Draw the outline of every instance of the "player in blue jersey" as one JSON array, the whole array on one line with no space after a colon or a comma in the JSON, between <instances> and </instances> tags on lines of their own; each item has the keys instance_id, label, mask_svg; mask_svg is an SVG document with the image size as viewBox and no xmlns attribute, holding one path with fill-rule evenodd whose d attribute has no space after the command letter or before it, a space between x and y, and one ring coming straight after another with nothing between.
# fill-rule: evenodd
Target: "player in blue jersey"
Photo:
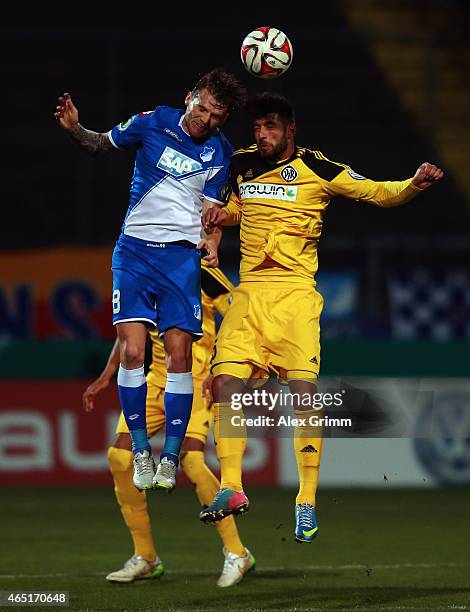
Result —
<instances>
[{"instance_id":1,"label":"player in blue jersey","mask_svg":"<svg viewBox=\"0 0 470 612\"><path fill-rule=\"evenodd\" d=\"M118 384L120 401L132 439L134 458L134 485L140 489L160 488L170 491L174 488L180 450L190 416L193 394L191 344L202 335L201 318L200 261L202 248L207 251L205 258L208 265L214 268L218 262L217 251L219 236L205 236L201 231L201 211L214 203L223 203L232 147L220 131L231 111L242 104L246 90L229 72L215 69L201 77L185 100L186 110L160 106L152 111L137 114L105 133L93 132L80 125L77 111L68 92L59 98L55 116L59 124L83 150L91 154L116 150L135 150L135 166L131 183L130 204L113 255L113 322L116 326L120 349ZM145 410L147 389L144 372L144 358L147 330L157 326L163 338L167 359L167 377L164 401L166 416L166 441L156 471L147 434Z\"/></svg>"}]
</instances>

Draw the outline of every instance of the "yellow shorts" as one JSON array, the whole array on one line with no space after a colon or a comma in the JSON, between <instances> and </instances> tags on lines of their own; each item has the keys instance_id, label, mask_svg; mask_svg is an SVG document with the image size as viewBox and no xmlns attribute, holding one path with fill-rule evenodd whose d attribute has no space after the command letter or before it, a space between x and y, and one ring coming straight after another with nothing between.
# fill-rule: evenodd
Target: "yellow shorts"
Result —
<instances>
[{"instance_id":1,"label":"yellow shorts","mask_svg":"<svg viewBox=\"0 0 470 612\"><path fill-rule=\"evenodd\" d=\"M319 320L323 305L323 298L313 287L277 282L246 282L241 284L232 292L232 303L222 322L217 338L211 363L213 375L227 374L243 379L266 378L273 371L280 379L305 378L318 378L320 366L320 331Z\"/></svg>"},{"instance_id":2,"label":"yellow shorts","mask_svg":"<svg viewBox=\"0 0 470 612\"><path fill-rule=\"evenodd\" d=\"M186 437L195 438L205 444L209 433L212 421L212 411L207 408L207 403L206 399L202 397L202 380L194 379L194 395L191 416L186 433ZM146 413L148 437L150 438L165 425L164 396L164 388L155 385L149 376L147 383L147 392ZM121 412L116 429L116 434L125 433L129 432L123 413Z\"/></svg>"}]
</instances>

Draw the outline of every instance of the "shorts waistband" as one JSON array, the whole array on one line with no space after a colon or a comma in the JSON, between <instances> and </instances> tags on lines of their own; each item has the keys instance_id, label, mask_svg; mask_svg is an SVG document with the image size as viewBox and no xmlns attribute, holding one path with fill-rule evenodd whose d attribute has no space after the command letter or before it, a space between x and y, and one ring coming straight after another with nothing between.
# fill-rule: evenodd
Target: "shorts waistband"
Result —
<instances>
[{"instance_id":1,"label":"shorts waistband","mask_svg":"<svg viewBox=\"0 0 470 612\"><path fill-rule=\"evenodd\" d=\"M143 240L139 238L125 234L121 234L119 237L118 242L137 245L135 246L154 248L162 248L181 247L191 249L196 249L197 245L187 240L182 240L167 242L160 242L147 240Z\"/></svg>"}]
</instances>

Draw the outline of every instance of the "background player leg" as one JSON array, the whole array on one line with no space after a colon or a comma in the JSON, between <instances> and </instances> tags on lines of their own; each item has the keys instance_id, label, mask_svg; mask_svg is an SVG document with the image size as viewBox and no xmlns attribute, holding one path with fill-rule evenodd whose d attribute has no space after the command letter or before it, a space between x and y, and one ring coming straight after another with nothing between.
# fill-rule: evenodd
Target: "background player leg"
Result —
<instances>
[{"instance_id":1,"label":"background player leg","mask_svg":"<svg viewBox=\"0 0 470 612\"><path fill-rule=\"evenodd\" d=\"M310 418L314 416L320 416L321 412L312 408L313 402L309 406L294 406L294 411L296 418L303 420L305 424L296 425L294 431L294 449L299 475L299 491L296 498L295 513L296 522L295 531L295 539L300 543L311 543L319 531L316 520L316 492L318 484L319 470L323 438L321 428L311 423ZM313 382L304 380L289 380L290 391L294 394L298 394L300 397L313 396L316 392L317 387Z\"/></svg>"},{"instance_id":2,"label":"background player leg","mask_svg":"<svg viewBox=\"0 0 470 612\"><path fill-rule=\"evenodd\" d=\"M246 428L241 426L234 427L230 421L234 413L231 404L232 394L243 393L244 387L243 380L227 375L219 375L214 378L212 386L214 421L214 436L217 455L221 468L221 487L210 506L200 513L200 519L204 522L213 522L218 521L229 515L242 513L249 509L249 501L244 492L242 485L242 460L246 445ZM243 416L242 410L237 410L235 414Z\"/></svg>"},{"instance_id":3,"label":"background player leg","mask_svg":"<svg viewBox=\"0 0 470 612\"><path fill-rule=\"evenodd\" d=\"M215 524L224 546L223 550L225 558L224 566L221 575L218 580L217 585L221 587L231 586L241 581L247 572L254 569L256 561L250 551L243 546L233 516L230 516ZM219 481L207 465L204 458L204 443L197 439L186 436L183 445L183 451L181 457L181 465L187 477L195 487L196 494L202 506L207 507L212 501L220 487Z\"/></svg>"},{"instance_id":4,"label":"background player leg","mask_svg":"<svg viewBox=\"0 0 470 612\"><path fill-rule=\"evenodd\" d=\"M133 477L131 443L130 434L120 433L113 446L109 448L108 453L109 466L114 480L115 492L124 520L131 534L134 545L134 554L126 563L122 569L111 573L105 578L112 582L131 582L138 579L147 578L159 578L164 572L164 567L156 552L153 540L150 519L148 512L145 492L137 490L132 481Z\"/></svg>"},{"instance_id":5,"label":"background player leg","mask_svg":"<svg viewBox=\"0 0 470 612\"><path fill-rule=\"evenodd\" d=\"M178 465L181 446L183 442L190 417L193 398L193 383L191 370L192 366L192 349L193 335L176 328L165 331L164 340L165 350L167 357L167 379L164 400L166 419L166 436L160 462L153 481L155 488L171 492L175 486L176 480L176 470Z\"/></svg>"},{"instance_id":6,"label":"background player leg","mask_svg":"<svg viewBox=\"0 0 470 612\"><path fill-rule=\"evenodd\" d=\"M118 334L120 353L120 365L118 375L118 389L121 406L132 440L132 449L134 456L134 485L141 490L152 488L155 469L147 434L146 421L146 400L147 388L144 370L145 347L147 335L147 330L143 322L121 322L116 325Z\"/></svg>"}]
</instances>

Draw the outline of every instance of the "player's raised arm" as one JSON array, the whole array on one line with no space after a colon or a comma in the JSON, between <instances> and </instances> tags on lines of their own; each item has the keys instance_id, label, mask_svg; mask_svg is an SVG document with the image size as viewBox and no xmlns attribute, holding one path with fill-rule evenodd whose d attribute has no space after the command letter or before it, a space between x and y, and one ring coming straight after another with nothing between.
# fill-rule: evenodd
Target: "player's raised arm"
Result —
<instances>
[{"instance_id":1,"label":"player's raised arm","mask_svg":"<svg viewBox=\"0 0 470 612\"><path fill-rule=\"evenodd\" d=\"M84 128L79 122L78 111L73 102L69 93L64 93L58 100L56 111L54 115L60 127L67 131L70 136L83 150L92 155L102 152L111 151L115 149L109 138L108 133L98 133Z\"/></svg>"},{"instance_id":2,"label":"player's raised arm","mask_svg":"<svg viewBox=\"0 0 470 612\"><path fill-rule=\"evenodd\" d=\"M429 187L444 176L443 170L428 162L421 164L414 176L402 181L374 181L363 176L346 167L332 180L327 183L327 191L332 195L341 195L348 198L369 202L381 207L393 207L407 202L423 190Z\"/></svg>"}]
</instances>

